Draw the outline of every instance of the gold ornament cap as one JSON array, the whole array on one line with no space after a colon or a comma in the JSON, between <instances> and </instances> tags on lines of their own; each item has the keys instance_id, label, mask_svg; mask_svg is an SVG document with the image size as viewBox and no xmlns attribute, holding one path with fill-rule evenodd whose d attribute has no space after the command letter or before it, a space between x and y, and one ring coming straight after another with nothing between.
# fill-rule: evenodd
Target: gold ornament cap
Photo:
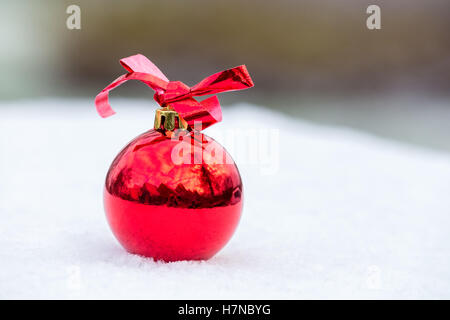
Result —
<instances>
[{"instance_id":1,"label":"gold ornament cap","mask_svg":"<svg viewBox=\"0 0 450 320\"><path fill-rule=\"evenodd\" d=\"M154 128L155 130L162 129L172 131L175 129L182 129L187 130L188 126L187 122L169 105L168 106L157 109L155 115Z\"/></svg>"}]
</instances>

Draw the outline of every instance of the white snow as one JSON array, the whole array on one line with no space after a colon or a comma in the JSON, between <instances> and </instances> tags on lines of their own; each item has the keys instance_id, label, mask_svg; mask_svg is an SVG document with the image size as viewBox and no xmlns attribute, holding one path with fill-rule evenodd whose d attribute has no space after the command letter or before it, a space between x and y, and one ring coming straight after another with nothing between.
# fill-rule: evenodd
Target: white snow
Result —
<instances>
[{"instance_id":1,"label":"white snow","mask_svg":"<svg viewBox=\"0 0 450 320\"><path fill-rule=\"evenodd\" d=\"M207 130L208 135L218 137L231 128L267 128L279 130L279 144L273 145L279 165L277 174L266 174L259 162L249 163L244 154L220 139L238 163L244 183L245 204L242 219L235 235L226 247L210 261L162 263L126 253L114 238L105 220L102 204L102 189L106 172L115 155L130 140L152 126L155 105L149 101L117 99L111 101L119 114L105 120L96 115L92 100L47 100L3 102L0 110L0 298L142 298L155 299L240 298L289 299L314 298L450 298L450 154L404 145L346 129L320 126L300 121L251 105L238 105L224 110L224 121Z\"/></svg>"}]
</instances>

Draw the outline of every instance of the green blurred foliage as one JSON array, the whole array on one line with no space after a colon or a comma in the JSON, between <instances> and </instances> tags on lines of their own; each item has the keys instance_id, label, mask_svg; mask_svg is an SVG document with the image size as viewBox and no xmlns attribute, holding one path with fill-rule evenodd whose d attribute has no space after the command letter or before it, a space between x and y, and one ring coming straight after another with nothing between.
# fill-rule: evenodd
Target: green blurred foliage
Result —
<instances>
[{"instance_id":1,"label":"green blurred foliage","mask_svg":"<svg viewBox=\"0 0 450 320\"><path fill-rule=\"evenodd\" d=\"M247 65L256 83L254 91L242 93L242 98L254 95L295 94L303 92L328 93L344 93L423 89L429 92L447 92L450 87L450 42L447 34L450 29L450 2L446 0L406 0L384 1L348 0L333 1L293 0L269 1L218 1L196 0L189 1L159 0L146 1L140 0L52 1L19 1L14 5L2 3L3 14L9 10L16 12L16 23L25 35L19 55L2 54L2 66L8 70L19 64L22 69L8 83L11 92L5 92L3 96L34 94L63 95L85 94L92 95L123 72L117 61L122 57L137 53L143 53L156 63L170 78L191 84L216 71L243 63ZM382 30L373 31L366 29L366 9L369 4L378 4L382 11ZM65 25L66 16L65 9L70 4L80 5L82 14L82 30L68 30ZM22 90L20 82L25 77L31 82L26 84L37 90ZM13 27L9 31L10 41L20 39ZM8 37L2 48L8 50ZM21 20L28 25L24 28ZM35 55L41 49L41 55Z\"/></svg>"}]
</instances>

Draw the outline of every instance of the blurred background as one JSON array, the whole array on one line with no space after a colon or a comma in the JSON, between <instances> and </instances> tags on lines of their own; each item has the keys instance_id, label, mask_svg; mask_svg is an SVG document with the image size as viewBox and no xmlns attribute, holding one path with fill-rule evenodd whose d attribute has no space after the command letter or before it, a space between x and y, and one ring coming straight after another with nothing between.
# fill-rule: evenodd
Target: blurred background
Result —
<instances>
[{"instance_id":1,"label":"blurred background","mask_svg":"<svg viewBox=\"0 0 450 320\"><path fill-rule=\"evenodd\" d=\"M0 104L22 99L34 99L40 97L86 97L92 100L99 91L124 71L118 62L120 58L137 53L145 54L172 80L180 80L190 85L215 72L241 64L246 64L255 82L255 88L235 94L226 94L219 97L225 107L236 101L244 101L279 110L292 116L320 123L354 128L385 137L450 152L450 2L446 0L401 0L391 1L339 0L221 1L201 0L183 1L151 0L107 1L1 0L0 31L1 35L0 66L3 73L0 89ZM130 82L113 92L112 96L152 98L153 92L139 82ZM381 30L368 30L366 26L366 9L371 3L381 6ZM81 7L81 30L68 30L66 26L66 9L71 3Z\"/></svg>"}]
</instances>

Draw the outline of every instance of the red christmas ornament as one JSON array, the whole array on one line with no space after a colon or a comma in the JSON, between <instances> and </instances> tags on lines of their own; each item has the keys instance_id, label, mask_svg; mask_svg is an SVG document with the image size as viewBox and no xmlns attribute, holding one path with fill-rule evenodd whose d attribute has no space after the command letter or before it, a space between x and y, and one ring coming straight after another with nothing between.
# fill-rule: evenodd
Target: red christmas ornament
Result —
<instances>
[{"instance_id":1,"label":"red christmas ornament","mask_svg":"<svg viewBox=\"0 0 450 320\"><path fill-rule=\"evenodd\" d=\"M221 120L220 104L216 96L199 102L192 97L252 87L253 83L245 67L241 66L214 74L191 88L180 82L170 82L155 65L142 55L135 55L119 61L130 72L118 78L101 92L95 99L97 110L103 118L115 114L108 102L108 92L127 80L133 79L142 81L156 91L155 100L163 107L157 110L154 128L132 140L115 158L107 174L104 193L104 202L107 219L115 236L127 251L159 260L169 261L186 260L202 260L211 258L229 241L239 222L243 203L242 182L236 165L224 148L211 138L201 133L201 130Z\"/></svg>"}]
</instances>

